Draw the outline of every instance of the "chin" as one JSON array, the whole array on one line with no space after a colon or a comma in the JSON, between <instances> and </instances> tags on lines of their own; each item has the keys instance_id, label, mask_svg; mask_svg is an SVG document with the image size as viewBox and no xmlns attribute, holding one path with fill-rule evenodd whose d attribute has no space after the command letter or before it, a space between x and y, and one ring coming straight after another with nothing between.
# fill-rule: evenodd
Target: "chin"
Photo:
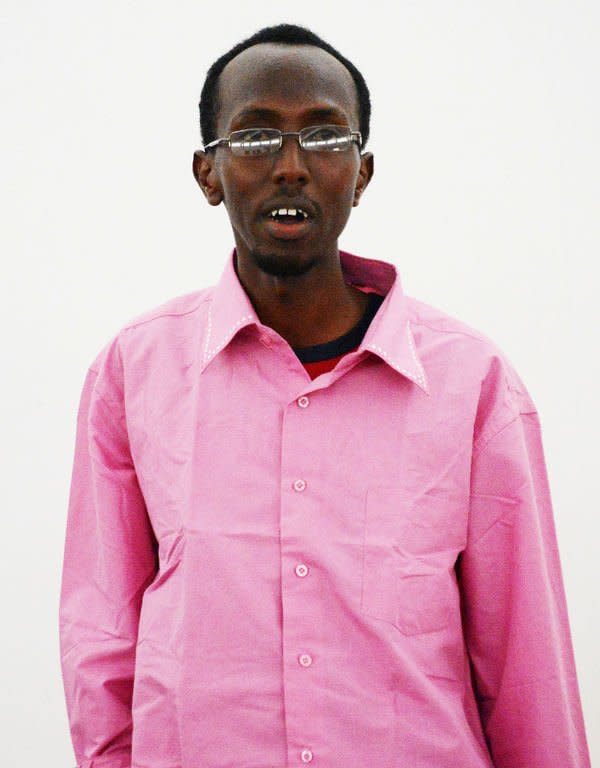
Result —
<instances>
[{"instance_id":1,"label":"chin","mask_svg":"<svg viewBox=\"0 0 600 768\"><path fill-rule=\"evenodd\" d=\"M284 277L299 276L304 274L314 267L319 261L319 256L310 254L300 254L296 253L294 248L289 246L287 243L282 243L282 247L277 252L266 248L257 248L253 249L249 252L249 256L252 261L260 270L266 274L277 277Z\"/></svg>"}]
</instances>

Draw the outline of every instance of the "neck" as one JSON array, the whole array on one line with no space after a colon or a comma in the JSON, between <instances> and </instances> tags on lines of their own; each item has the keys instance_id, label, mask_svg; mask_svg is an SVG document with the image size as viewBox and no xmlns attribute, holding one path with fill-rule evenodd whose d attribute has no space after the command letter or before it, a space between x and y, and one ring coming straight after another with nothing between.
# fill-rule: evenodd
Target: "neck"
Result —
<instances>
[{"instance_id":1,"label":"neck","mask_svg":"<svg viewBox=\"0 0 600 768\"><path fill-rule=\"evenodd\" d=\"M269 274L259 268L254 259L245 256L236 248L235 266L238 277L252 304L261 322L274 330L293 347L304 347L327 342L348 332L362 318L368 302L367 294L345 283L337 247L329 259L320 257L302 274L279 276Z\"/></svg>"}]
</instances>

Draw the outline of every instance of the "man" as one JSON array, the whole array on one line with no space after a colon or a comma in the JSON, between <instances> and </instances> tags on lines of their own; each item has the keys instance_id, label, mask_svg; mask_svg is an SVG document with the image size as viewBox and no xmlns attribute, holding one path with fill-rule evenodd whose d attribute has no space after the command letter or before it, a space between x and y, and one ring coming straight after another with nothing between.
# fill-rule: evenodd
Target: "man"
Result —
<instances>
[{"instance_id":1,"label":"man","mask_svg":"<svg viewBox=\"0 0 600 768\"><path fill-rule=\"evenodd\" d=\"M279 768L310 763L325 768L490 768L584 768L590 766L538 416L527 389L506 357L491 340L452 317L403 293L396 267L382 258L360 257L338 249L338 237L373 176L373 154L363 151L369 131L369 92L358 69L314 34L292 24L259 31L220 58L209 71L199 103L204 150L194 153L193 173L210 205L225 204L236 241L218 285L180 296L131 321L102 349L88 370L81 398L65 547L60 611L61 659L73 743L79 768Z\"/></svg>"}]
</instances>

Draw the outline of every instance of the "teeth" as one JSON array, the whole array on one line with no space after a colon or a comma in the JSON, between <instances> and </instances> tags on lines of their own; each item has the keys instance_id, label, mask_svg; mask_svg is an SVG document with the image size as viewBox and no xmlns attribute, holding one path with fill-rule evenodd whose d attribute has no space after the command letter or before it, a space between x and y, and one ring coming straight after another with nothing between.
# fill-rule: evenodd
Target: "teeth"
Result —
<instances>
[{"instance_id":1,"label":"teeth","mask_svg":"<svg viewBox=\"0 0 600 768\"><path fill-rule=\"evenodd\" d=\"M297 213L301 213L305 219L308 218L308 214L304 210L300 209L290 208L289 209L283 208L275 209L268 214L273 218L279 215L280 216L290 215L293 216L297 215Z\"/></svg>"}]
</instances>

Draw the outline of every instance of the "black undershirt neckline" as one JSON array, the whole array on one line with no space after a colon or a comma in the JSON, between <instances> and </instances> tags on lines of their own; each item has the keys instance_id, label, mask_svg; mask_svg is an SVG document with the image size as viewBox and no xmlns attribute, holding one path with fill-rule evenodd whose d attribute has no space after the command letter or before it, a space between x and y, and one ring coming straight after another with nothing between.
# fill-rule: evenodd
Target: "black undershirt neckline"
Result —
<instances>
[{"instance_id":1,"label":"black undershirt neckline","mask_svg":"<svg viewBox=\"0 0 600 768\"><path fill-rule=\"evenodd\" d=\"M305 347L296 347L292 348L302 363L318 362L342 355L357 347L360 343L378 309L386 297L371 291L368 295L368 304L362 317L354 327L338 338L322 343Z\"/></svg>"}]
</instances>

